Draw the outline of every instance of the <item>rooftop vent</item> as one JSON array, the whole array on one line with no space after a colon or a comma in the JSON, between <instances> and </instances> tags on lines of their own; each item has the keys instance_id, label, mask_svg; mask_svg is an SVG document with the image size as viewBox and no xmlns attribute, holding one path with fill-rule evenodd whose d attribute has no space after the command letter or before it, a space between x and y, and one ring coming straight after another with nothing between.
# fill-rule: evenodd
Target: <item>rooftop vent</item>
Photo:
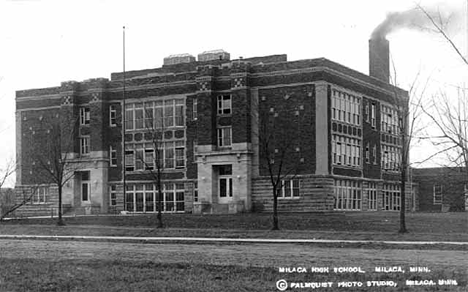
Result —
<instances>
[{"instance_id":1,"label":"rooftop vent","mask_svg":"<svg viewBox=\"0 0 468 292\"><path fill-rule=\"evenodd\" d=\"M198 54L198 60L199 62L203 62L215 60L225 60L229 61L230 59L230 54L221 49L219 50L215 50L202 52L201 54Z\"/></svg>"},{"instance_id":2,"label":"rooftop vent","mask_svg":"<svg viewBox=\"0 0 468 292\"><path fill-rule=\"evenodd\" d=\"M171 65L183 63L188 63L195 62L195 57L189 54L174 54L176 55L171 55L167 57L164 58L164 65Z\"/></svg>"}]
</instances>

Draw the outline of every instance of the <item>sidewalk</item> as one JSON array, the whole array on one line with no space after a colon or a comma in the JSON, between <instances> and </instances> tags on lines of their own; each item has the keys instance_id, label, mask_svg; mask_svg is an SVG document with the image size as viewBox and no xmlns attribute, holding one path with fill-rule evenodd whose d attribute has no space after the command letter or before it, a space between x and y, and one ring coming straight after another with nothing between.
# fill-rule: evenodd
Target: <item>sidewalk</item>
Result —
<instances>
[{"instance_id":1,"label":"sidewalk","mask_svg":"<svg viewBox=\"0 0 468 292\"><path fill-rule=\"evenodd\" d=\"M437 245L468 246L468 242L433 241L383 241L361 240L339 240L317 239L278 239L256 238L220 238L198 237L141 237L119 236L92 236L56 235L0 235L0 239L14 239L37 240L45 240L100 241L116 242L135 243L184 243L188 244L193 243L257 243L300 244L310 243L311 244L321 243L340 244L374 244L397 245L414 245L418 246Z\"/></svg>"}]
</instances>

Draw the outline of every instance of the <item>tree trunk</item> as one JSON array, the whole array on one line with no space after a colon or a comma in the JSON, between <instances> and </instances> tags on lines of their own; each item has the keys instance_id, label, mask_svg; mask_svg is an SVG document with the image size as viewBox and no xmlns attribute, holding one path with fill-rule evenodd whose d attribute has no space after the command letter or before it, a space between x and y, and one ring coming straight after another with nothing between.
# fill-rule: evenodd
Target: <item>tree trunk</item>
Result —
<instances>
[{"instance_id":1,"label":"tree trunk","mask_svg":"<svg viewBox=\"0 0 468 292\"><path fill-rule=\"evenodd\" d=\"M272 230L279 230L278 218L277 205L277 189L275 186L273 189L273 223Z\"/></svg>"},{"instance_id":2,"label":"tree trunk","mask_svg":"<svg viewBox=\"0 0 468 292\"><path fill-rule=\"evenodd\" d=\"M404 164L402 168L401 175L401 195L400 214L400 226L399 233L404 233L408 232L406 228L405 216L406 206L405 201L406 197L405 193L406 187L406 167L405 163L402 164Z\"/></svg>"},{"instance_id":3,"label":"tree trunk","mask_svg":"<svg viewBox=\"0 0 468 292\"><path fill-rule=\"evenodd\" d=\"M62 217L62 186L59 185L58 188L58 218L57 225L60 226L64 226L65 224Z\"/></svg>"},{"instance_id":4,"label":"tree trunk","mask_svg":"<svg viewBox=\"0 0 468 292\"><path fill-rule=\"evenodd\" d=\"M158 189L158 212L157 217L158 223L157 227L159 228L163 228L162 215L162 204L163 194L161 188L161 180L160 178L161 174L159 168L158 171L157 185Z\"/></svg>"}]
</instances>

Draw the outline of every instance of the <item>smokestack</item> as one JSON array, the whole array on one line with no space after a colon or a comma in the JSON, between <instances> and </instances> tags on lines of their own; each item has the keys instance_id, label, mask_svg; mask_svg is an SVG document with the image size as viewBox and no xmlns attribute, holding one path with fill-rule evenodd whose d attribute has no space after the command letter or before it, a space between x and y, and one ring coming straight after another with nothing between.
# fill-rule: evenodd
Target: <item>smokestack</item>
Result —
<instances>
[{"instance_id":1,"label":"smokestack","mask_svg":"<svg viewBox=\"0 0 468 292\"><path fill-rule=\"evenodd\" d=\"M377 78L389 84L390 71L389 54L389 41L383 37L377 36L379 37L372 37L369 41L369 75L373 77Z\"/></svg>"}]
</instances>

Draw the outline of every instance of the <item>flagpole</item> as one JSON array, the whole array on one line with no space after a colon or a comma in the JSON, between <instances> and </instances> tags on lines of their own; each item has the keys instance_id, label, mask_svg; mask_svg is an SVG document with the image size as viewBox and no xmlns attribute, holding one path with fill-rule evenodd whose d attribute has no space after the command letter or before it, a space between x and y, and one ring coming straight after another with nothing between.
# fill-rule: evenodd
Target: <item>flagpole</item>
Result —
<instances>
[{"instance_id":1,"label":"flagpole","mask_svg":"<svg viewBox=\"0 0 468 292\"><path fill-rule=\"evenodd\" d=\"M125 122L126 114L125 116L126 110L126 85L125 58L125 26L123 26L123 84L122 107L122 160L122 170L123 190L123 194L124 210L127 211L126 208L126 171L125 167L126 163L125 158Z\"/></svg>"}]
</instances>

